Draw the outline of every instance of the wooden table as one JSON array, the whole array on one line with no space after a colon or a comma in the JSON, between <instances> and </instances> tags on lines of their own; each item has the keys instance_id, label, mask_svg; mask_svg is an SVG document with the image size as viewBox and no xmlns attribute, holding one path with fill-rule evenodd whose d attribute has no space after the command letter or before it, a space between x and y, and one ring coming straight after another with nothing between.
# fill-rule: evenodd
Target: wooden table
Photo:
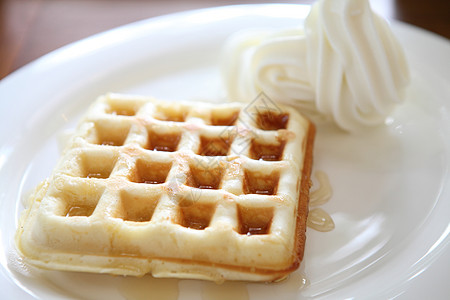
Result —
<instances>
[{"instance_id":1,"label":"wooden table","mask_svg":"<svg viewBox=\"0 0 450 300\"><path fill-rule=\"evenodd\" d=\"M190 0L186 1L174 0L155 0L151 1L141 0L0 0L0 79L24 65L47 53L64 45L102 31L135 21L170 13L186 10L217 6L245 3L302 3L311 4L315 0L277 1ZM371 0L373 8L387 18L403 21L429 30L450 39L450 0Z\"/></svg>"}]
</instances>

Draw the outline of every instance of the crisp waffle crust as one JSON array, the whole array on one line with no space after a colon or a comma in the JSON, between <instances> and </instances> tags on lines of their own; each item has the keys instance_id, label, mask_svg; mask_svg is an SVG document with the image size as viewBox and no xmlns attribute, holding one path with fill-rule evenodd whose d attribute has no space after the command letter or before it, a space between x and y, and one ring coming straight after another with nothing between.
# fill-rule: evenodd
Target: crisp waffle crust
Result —
<instances>
[{"instance_id":1,"label":"crisp waffle crust","mask_svg":"<svg viewBox=\"0 0 450 300\"><path fill-rule=\"evenodd\" d=\"M272 281L280 279L296 269L302 259L304 246L314 131L313 125L290 107L278 106L271 109L239 103L214 104L199 102L166 102L149 98L125 95L108 94L95 101L79 125L51 176L37 187L21 217L16 237L17 248L30 264L52 269L141 276L150 272L156 277L194 278L218 281L229 280Z\"/></svg>"}]
</instances>

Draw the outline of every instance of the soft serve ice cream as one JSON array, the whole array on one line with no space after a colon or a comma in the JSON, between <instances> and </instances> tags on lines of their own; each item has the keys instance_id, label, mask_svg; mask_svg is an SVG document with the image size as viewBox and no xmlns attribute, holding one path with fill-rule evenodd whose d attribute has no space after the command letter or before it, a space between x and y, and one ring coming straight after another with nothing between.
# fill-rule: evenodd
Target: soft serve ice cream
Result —
<instances>
[{"instance_id":1,"label":"soft serve ice cream","mask_svg":"<svg viewBox=\"0 0 450 300\"><path fill-rule=\"evenodd\" d=\"M230 98L234 100L249 101L255 98L262 91L271 99L300 107L308 115L316 114L334 121L341 128L351 131L382 123L396 104L402 101L404 90L409 80L408 66L403 51L385 20L372 11L367 0L319 0L312 8L305 22L304 28L270 32L253 30L239 33L231 37L225 47L223 65L224 80Z\"/></svg>"}]
</instances>

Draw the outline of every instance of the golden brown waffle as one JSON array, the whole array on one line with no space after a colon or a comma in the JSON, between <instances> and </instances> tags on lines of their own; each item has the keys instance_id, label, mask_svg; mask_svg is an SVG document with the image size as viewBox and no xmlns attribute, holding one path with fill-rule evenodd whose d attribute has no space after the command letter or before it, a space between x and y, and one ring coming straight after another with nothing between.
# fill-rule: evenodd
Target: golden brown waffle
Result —
<instances>
[{"instance_id":1,"label":"golden brown waffle","mask_svg":"<svg viewBox=\"0 0 450 300\"><path fill-rule=\"evenodd\" d=\"M69 143L51 177L37 188L22 216L16 238L17 248L30 263L41 267L53 269L129 275L140 275L151 273L156 277L198 278L217 281L230 280L271 281L281 279L297 268L303 256L314 132L313 125L291 108L275 106L268 107L238 103L214 104L198 102L165 102L143 97L110 94L101 97L92 105Z\"/></svg>"}]
</instances>

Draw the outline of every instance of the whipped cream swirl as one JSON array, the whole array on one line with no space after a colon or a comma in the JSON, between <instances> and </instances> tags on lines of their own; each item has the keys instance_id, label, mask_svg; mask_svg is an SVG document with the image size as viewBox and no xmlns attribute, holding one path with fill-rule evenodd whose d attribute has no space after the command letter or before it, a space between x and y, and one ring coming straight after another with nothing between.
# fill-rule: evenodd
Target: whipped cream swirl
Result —
<instances>
[{"instance_id":1,"label":"whipped cream swirl","mask_svg":"<svg viewBox=\"0 0 450 300\"><path fill-rule=\"evenodd\" d=\"M251 101L262 91L273 100L298 106L306 114L314 118L318 115L332 120L342 129L353 131L382 123L397 103L401 103L404 91L409 81L409 70L404 53L386 21L372 11L367 0L319 0L312 8L305 22L304 29L293 29L281 31L252 30L239 33L231 37L224 48L223 71L225 84L230 98L234 100Z\"/></svg>"}]
</instances>

